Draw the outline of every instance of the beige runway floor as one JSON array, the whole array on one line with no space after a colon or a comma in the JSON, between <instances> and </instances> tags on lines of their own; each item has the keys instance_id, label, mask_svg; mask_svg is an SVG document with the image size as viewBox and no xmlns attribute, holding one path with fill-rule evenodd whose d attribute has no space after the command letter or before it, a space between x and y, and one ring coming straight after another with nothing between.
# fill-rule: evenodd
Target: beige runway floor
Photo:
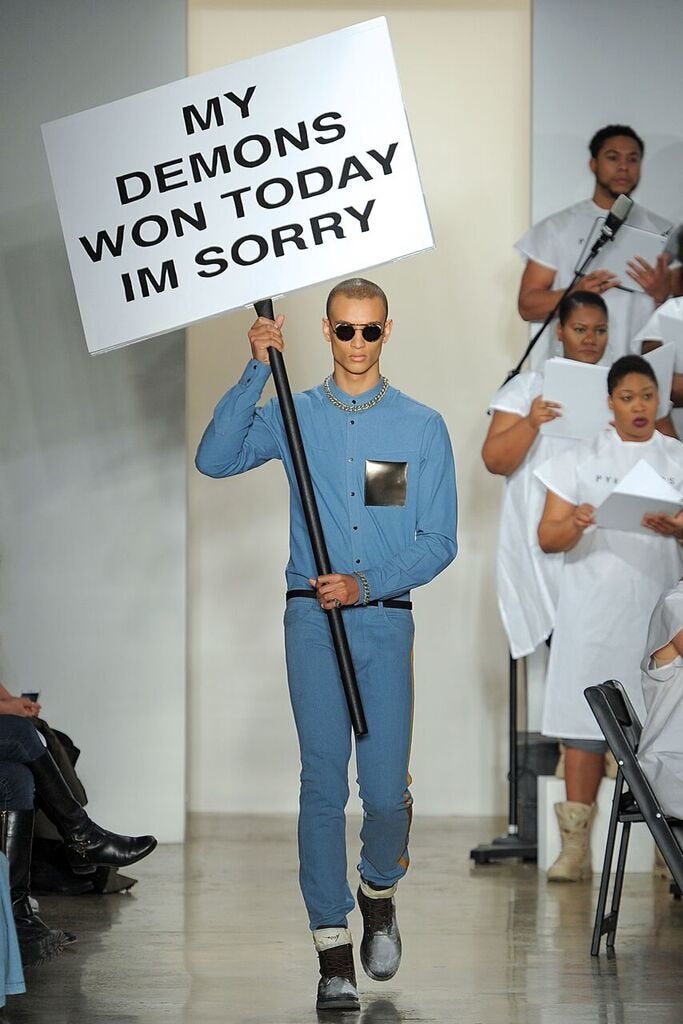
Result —
<instances>
[{"instance_id":1,"label":"beige runway floor","mask_svg":"<svg viewBox=\"0 0 683 1024\"><path fill-rule=\"evenodd\" d=\"M149 859L130 870L140 881L129 896L42 897L41 910L47 922L77 931L80 941L51 963L27 973L28 994L9 998L0 1021L16 1024L318 1024L314 1001L318 969L298 890L294 819L290 817L220 817L194 818L187 846L161 846ZM644 874L627 877L615 958L592 960L588 952L598 878L590 885L548 885L533 865L514 864L474 866L468 858L470 848L500 832L500 823L489 819L416 819L412 839L413 865L399 892L398 915L404 941L404 960L399 974L386 985L369 981L358 967L362 1014L325 1015L319 1019L367 1024L679 1024L683 1021L683 905L670 900L667 883ZM349 822L349 864L355 863L357 821ZM355 937L361 937L357 910L351 919Z\"/></svg>"}]
</instances>

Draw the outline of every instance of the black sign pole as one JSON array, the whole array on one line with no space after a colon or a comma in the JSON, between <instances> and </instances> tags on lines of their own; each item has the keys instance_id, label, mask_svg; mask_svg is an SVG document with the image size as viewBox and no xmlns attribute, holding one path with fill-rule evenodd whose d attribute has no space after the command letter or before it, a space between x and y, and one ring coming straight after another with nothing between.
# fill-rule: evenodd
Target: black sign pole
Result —
<instances>
[{"instance_id":1,"label":"black sign pole","mask_svg":"<svg viewBox=\"0 0 683 1024\"><path fill-rule=\"evenodd\" d=\"M325 575L332 572L304 448L282 353L277 349L269 347L269 359L302 504L318 575ZM341 612L337 607L327 612L343 687L355 736L361 737L367 734L367 727ZM266 299L255 303L254 307L258 316L274 320L272 299Z\"/></svg>"}]
</instances>

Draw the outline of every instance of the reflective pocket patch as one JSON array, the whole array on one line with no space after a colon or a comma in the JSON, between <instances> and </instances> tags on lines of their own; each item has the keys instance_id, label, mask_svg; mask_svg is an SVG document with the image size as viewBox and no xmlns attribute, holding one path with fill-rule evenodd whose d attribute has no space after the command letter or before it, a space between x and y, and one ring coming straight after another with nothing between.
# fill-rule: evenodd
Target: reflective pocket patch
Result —
<instances>
[{"instance_id":1,"label":"reflective pocket patch","mask_svg":"<svg viewBox=\"0 0 683 1024\"><path fill-rule=\"evenodd\" d=\"M366 506L405 506L406 500L408 462L379 461L365 460L365 482L364 501Z\"/></svg>"}]
</instances>

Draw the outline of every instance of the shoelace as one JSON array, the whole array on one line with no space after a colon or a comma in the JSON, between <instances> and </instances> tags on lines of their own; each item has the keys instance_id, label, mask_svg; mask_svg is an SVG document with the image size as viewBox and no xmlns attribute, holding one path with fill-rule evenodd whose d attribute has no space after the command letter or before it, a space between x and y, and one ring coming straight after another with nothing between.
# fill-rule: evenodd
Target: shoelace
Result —
<instances>
[{"instance_id":1,"label":"shoelace","mask_svg":"<svg viewBox=\"0 0 683 1024\"><path fill-rule=\"evenodd\" d=\"M388 930L391 925L393 917L392 898L378 899L374 899L367 897L363 894L363 915L365 922L373 931Z\"/></svg>"},{"instance_id":2,"label":"shoelace","mask_svg":"<svg viewBox=\"0 0 683 1024\"><path fill-rule=\"evenodd\" d=\"M320 953L320 967L321 975L328 978L335 977L341 977L355 982L355 975L351 950L350 945L342 945L325 950Z\"/></svg>"}]
</instances>

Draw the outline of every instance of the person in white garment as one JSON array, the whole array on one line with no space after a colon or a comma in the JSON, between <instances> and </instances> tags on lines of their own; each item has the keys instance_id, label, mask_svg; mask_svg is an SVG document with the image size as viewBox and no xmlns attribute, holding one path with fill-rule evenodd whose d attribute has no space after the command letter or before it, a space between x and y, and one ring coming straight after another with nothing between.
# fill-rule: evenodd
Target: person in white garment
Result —
<instances>
[{"instance_id":1,"label":"person in white garment","mask_svg":"<svg viewBox=\"0 0 683 1024\"><path fill-rule=\"evenodd\" d=\"M675 226L669 234L666 246L664 251L670 261L669 265L671 274L671 293L674 297L683 295L683 221Z\"/></svg>"},{"instance_id":2,"label":"person in white garment","mask_svg":"<svg viewBox=\"0 0 683 1024\"><path fill-rule=\"evenodd\" d=\"M679 295L670 298L657 308L635 339L636 345L640 347L642 353L646 353L672 340L667 334L665 318L672 318L681 321L681 329L683 333L683 296ZM677 352L673 379L671 396L674 406L678 408L683 407L683 355ZM674 273L679 273L683 260L683 226L677 230L678 247L675 251L676 255L675 266L679 269ZM672 282L679 280L672 277Z\"/></svg>"},{"instance_id":3,"label":"person in white garment","mask_svg":"<svg viewBox=\"0 0 683 1024\"><path fill-rule=\"evenodd\" d=\"M518 659L531 654L553 631L562 554L544 554L538 545L537 528L545 498L545 491L533 471L555 454L571 447L576 443L570 439L542 434L541 426L562 414L557 403L545 401L542 396L544 377L542 368L516 375L495 394L489 407L491 419L481 456L490 473L506 476L500 519L496 566L496 586L499 610L512 658ZM565 358L595 364L602 358L608 339L608 318L606 305L599 295L589 292L573 292L564 299L559 308L557 335Z\"/></svg>"},{"instance_id":4,"label":"person in white garment","mask_svg":"<svg viewBox=\"0 0 683 1024\"><path fill-rule=\"evenodd\" d=\"M641 681L646 713L637 756L641 766L666 814L683 819L683 579L661 596L651 616L645 653L641 666Z\"/></svg>"},{"instance_id":5,"label":"person in white garment","mask_svg":"<svg viewBox=\"0 0 683 1024\"><path fill-rule=\"evenodd\" d=\"M538 530L539 546L548 553L564 552L556 619L548 666L542 733L563 739L566 749L565 770L566 800L555 805L562 841L562 853L548 871L549 881L577 881L590 876L590 830L607 747L583 694L585 688L611 678L620 679L640 716L644 712L639 669L650 616L661 593L681 577L683 562L678 541L683 539L683 512L676 517L660 514L643 516L643 532L597 528L594 519L595 510L630 469L643 459L683 495L683 443L655 430L659 395L652 365L638 355L617 359L608 374L608 403L614 422L591 443L580 442L538 468L535 473L548 492Z\"/></svg>"},{"instance_id":6,"label":"person in white garment","mask_svg":"<svg viewBox=\"0 0 683 1024\"><path fill-rule=\"evenodd\" d=\"M589 145L590 155L589 167L594 176L593 197L574 204L542 220L530 228L514 246L525 262L518 297L519 312L523 320L540 323L550 313L571 281L579 259L596 219L605 215L620 194L632 195L639 182L645 143L630 126L609 125L596 132ZM589 270L577 284L577 290L596 292L604 297L609 311L610 329L609 345L603 361L607 366L623 354L636 351L633 340L657 306L670 295L669 255L662 254L654 267L639 258L631 263L628 274L644 291L623 290L618 286L623 283L626 287L633 282L620 280L607 270ZM668 233L672 222L634 203L627 218L628 225L661 234ZM552 335L549 330L536 348L541 355L556 355L550 346Z\"/></svg>"}]
</instances>

